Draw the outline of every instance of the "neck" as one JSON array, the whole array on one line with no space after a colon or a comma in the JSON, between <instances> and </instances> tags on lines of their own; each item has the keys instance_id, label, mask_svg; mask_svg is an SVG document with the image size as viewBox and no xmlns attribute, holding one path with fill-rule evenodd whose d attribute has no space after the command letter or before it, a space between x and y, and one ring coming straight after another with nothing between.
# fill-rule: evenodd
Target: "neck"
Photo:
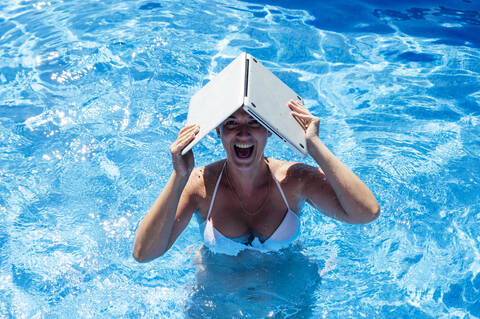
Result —
<instances>
[{"instance_id":1,"label":"neck","mask_svg":"<svg viewBox=\"0 0 480 319\"><path fill-rule=\"evenodd\" d=\"M240 169L229 163L227 158L226 170L231 181L234 185L237 190L242 193L247 194L254 192L259 187L268 183L268 178L270 178L269 168L264 158L247 169Z\"/></svg>"}]
</instances>

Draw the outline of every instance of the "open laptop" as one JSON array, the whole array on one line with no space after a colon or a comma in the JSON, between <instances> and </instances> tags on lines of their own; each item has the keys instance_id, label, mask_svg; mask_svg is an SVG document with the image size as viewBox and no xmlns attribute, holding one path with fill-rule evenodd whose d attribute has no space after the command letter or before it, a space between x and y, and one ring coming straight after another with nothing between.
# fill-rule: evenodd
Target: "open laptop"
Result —
<instances>
[{"instance_id":1,"label":"open laptop","mask_svg":"<svg viewBox=\"0 0 480 319\"><path fill-rule=\"evenodd\" d=\"M301 100L301 97L297 94L251 55L242 53L191 98L187 119L187 125L196 124L200 125L200 131L192 142L183 149L182 154L187 152L212 130L218 126L233 113L241 107L266 128L295 150L304 155L307 155L305 132L298 122L294 119L288 106L290 100Z\"/></svg>"}]
</instances>

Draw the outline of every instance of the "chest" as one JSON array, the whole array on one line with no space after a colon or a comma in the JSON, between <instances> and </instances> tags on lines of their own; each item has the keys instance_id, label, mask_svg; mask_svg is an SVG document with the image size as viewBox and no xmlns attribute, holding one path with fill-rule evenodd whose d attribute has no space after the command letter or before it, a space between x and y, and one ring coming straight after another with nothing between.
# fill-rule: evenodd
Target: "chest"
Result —
<instances>
[{"instance_id":1,"label":"chest","mask_svg":"<svg viewBox=\"0 0 480 319\"><path fill-rule=\"evenodd\" d=\"M209 219L215 228L225 236L230 238L239 237L249 234L266 238L270 237L280 225L284 219L287 213L288 207L295 212L299 211L301 200L292 187L292 185L282 185L281 189L273 181L267 196L267 189L259 189L250 197L242 199L239 195L235 195L228 186L220 184L215 197L213 198L213 194L205 197L199 208L199 212L203 219L207 219L211 203L213 199ZM287 201L287 204L282 195L282 191Z\"/></svg>"}]
</instances>

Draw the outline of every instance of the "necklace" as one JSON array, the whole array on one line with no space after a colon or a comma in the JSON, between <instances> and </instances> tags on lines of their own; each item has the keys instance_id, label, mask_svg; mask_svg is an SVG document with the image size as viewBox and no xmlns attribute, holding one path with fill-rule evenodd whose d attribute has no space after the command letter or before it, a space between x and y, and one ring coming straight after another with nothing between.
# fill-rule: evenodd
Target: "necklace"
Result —
<instances>
[{"instance_id":1,"label":"necklace","mask_svg":"<svg viewBox=\"0 0 480 319\"><path fill-rule=\"evenodd\" d=\"M230 180L227 167L225 167L226 169L226 173L227 181L230 187L231 192L232 192L238 201L244 213L249 216L253 216L259 213L264 207L266 203L270 193L271 177L271 175L267 185L267 192L263 201L260 205L253 213L249 212L243 204L243 202L235 189L232 184ZM271 172L267 163L267 169L270 176Z\"/></svg>"}]
</instances>

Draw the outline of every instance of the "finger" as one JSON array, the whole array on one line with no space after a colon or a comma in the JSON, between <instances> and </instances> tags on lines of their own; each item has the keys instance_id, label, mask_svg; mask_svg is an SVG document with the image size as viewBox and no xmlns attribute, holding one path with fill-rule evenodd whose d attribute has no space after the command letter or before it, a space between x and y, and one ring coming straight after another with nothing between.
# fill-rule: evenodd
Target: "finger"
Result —
<instances>
[{"instance_id":1,"label":"finger","mask_svg":"<svg viewBox=\"0 0 480 319\"><path fill-rule=\"evenodd\" d=\"M311 114L306 108L302 106L299 106L291 104L289 106L291 110L299 113L307 114Z\"/></svg>"},{"instance_id":2,"label":"finger","mask_svg":"<svg viewBox=\"0 0 480 319\"><path fill-rule=\"evenodd\" d=\"M199 132L200 129L198 125L193 125L195 126L191 126L184 128L188 130L186 130L180 133L176 140L171 144L170 151L173 153L177 153L182 151L184 147L190 143L195 137Z\"/></svg>"},{"instance_id":3,"label":"finger","mask_svg":"<svg viewBox=\"0 0 480 319\"><path fill-rule=\"evenodd\" d=\"M293 112L291 112L292 115L299 125L305 130L306 130L306 124L304 120L300 119L297 115L297 113Z\"/></svg>"},{"instance_id":4,"label":"finger","mask_svg":"<svg viewBox=\"0 0 480 319\"><path fill-rule=\"evenodd\" d=\"M196 128L197 126L198 128L200 127L196 124L193 124L186 126L182 128L179 132L179 135L187 131L189 131Z\"/></svg>"},{"instance_id":5,"label":"finger","mask_svg":"<svg viewBox=\"0 0 480 319\"><path fill-rule=\"evenodd\" d=\"M183 127L180 131L181 132L185 130L189 129L193 127L198 126L198 124L192 123L194 124L187 125Z\"/></svg>"},{"instance_id":6,"label":"finger","mask_svg":"<svg viewBox=\"0 0 480 319\"><path fill-rule=\"evenodd\" d=\"M301 112L307 114L311 114L309 110L303 105L294 101L291 101L289 104L290 108L295 110L296 111Z\"/></svg>"},{"instance_id":7,"label":"finger","mask_svg":"<svg viewBox=\"0 0 480 319\"><path fill-rule=\"evenodd\" d=\"M298 105L302 105L304 104L297 100L292 100L294 99L290 100L289 103L295 104Z\"/></svg>"},{"instance_id":8,"label":"finger","mask_svg":"<svg viewBox=\"0 0 480 319\"><path fill-rule=\"evenodd\" d=\"M177 139L184 136L191 134L189 133L193 133L195 134L199 132L200 131L200 127L197 125L198 126L194 126L186 128L178 133Z\"/></svg>"},{"instance_id":9,"label":"finger","mask_svg":"<svg viewBox=\"0 0 480 319\"><path fill-rule=\"evenodd\" d=\"M299 122L302 123L302 127L306 130L310 125L313 122L314 118L307 115L302 114L293 112L295 117L297 117Z\"/></svg>"},{"instance_id":10,"label":"finger","mask_svg":"<svg viewBox=\"0 0 480 319\"><path fill-rule=\"evenodd\" d=\"M171 147L171 152L174 153L180 153L190 142L194 140L195 136L195 134L193 133L191 133L174 142Z\"/></svg>"},{"instance_id":11,"label":"finger","mask_svg":"<svg viewBox=\"0 0 480 319\"><path fill-rule=\"evenodd\" d=\"M293 113L291 114L297 116L301 119L306 121L309 122L315 119L315 117L314 116L310 114L306 114L300 113L294 111L290 113Z\"/></svg>"},{"instance_id":12,"label":"finger","mask_svg":"<svg viewBox=\"0 0 480 319\"><path fill-rule=\"evenodd\" d=\"M297 100L293 100L293 99L289 101L289 103L297 105L304 106L303 103Z\"/></svg>"},{"instance_id":13,"label":"finger","mask_svg":"<svg viewBox=\"0 0 480 319\"><path fill-rule=\"evenodd\" d=\"M292 104L292 105L304 110L308 111L308 108L299 101L296 101L292 100L291 99L290 104Z\"/></svg>"},{"instance_id":14,"label":"finger","mask_svg":"<svg viewBox=\"0 0 480 319\"><path fill-rule=\"evenodd\" d=\"M195 135L199 133L200 129L201 128L197 125L192 127L191 127L182 132L182 130L179 134L177 138L177 139L182 138L185 136L190 135L188 134L194 133Z\"/></svg>"},{"instance_id":15,"label":"finger","mask_svg":"<svg viewBox=\"0 0 480 319\"><path fill-rule=\"evenodd\" d=\"M195 138L196 134L192 132L187 134L177 139L176 143L179 145L183 145L187 142L185 141L191 141Z\"/></svg>"}]
</instances>

